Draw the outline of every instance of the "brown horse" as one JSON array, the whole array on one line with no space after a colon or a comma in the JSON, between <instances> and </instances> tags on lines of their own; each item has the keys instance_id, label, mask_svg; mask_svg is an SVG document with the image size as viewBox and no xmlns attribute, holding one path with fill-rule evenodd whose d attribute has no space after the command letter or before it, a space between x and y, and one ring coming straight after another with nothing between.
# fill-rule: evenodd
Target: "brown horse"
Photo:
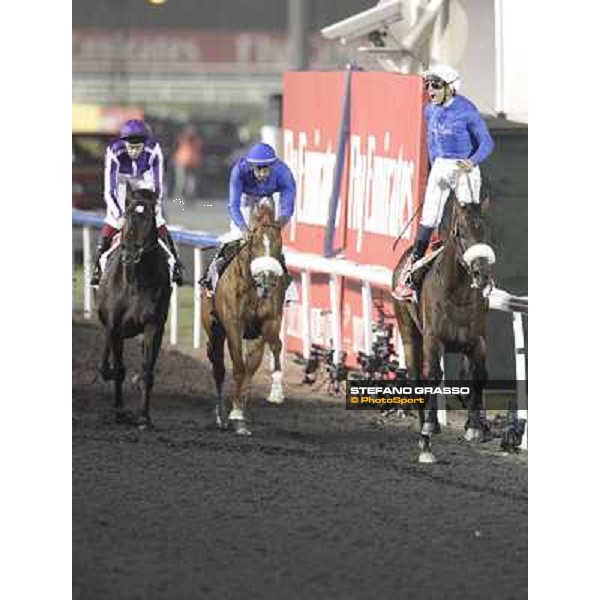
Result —
<instances>
[{"instance_id":1,"label":"brown horse","mask_svg":"<svg viewBox=\"0 0 600 600\"><path fill-rule=\"evenodd\" d=\"M139 380L142 394L141 414L138 421L139 426L143 428L150 426L150 397L154 382L154 368L160 349L171 296L171 287L167 253L159 241L155 216L156 194L149 190L139 190L131 192L128 187L126 202L125 220L121 235L120 245L108 258L106 268L101 278L97 296L99 318L105 329L105 346L99 371L104 380L114 380L115 404L117 421L125 421L122 393L122 383L125 377L123 358L124 339L143 334L142 361L142 375ZM112 367L109 361L112 354Z\"/></svg>"},{"instance_id":2,"label":"brown horse","mask_svg":"<svg viewBox=\"0 0 600 600\"><path fill-rule=\"evenodd\" d=\"M418 383L427 380L428 385L436 386L442 379L440 362L445 352L462 354L466 357L473 386L469 400L465 439L472 440L481 438L480 410L482 406L482 392L487 380L485 327L488 304L485 294L492 284L491 266L495 261L495 255L489 244L489 228L487 222L488 198L480 204L473 203L460 206L452 194L452 213L448 236L443 249L423 272L415 271L416 284L421 286L418 303L394 301L394 309L402 339L409 378ZM434 462L435 458L431 450L431 436L439 427L434 400L430 395L420 413L422 429L419 442L421 449L419 462ZM408 255L406 251L395 270L392 283L394 287Z\"/></svg>"},{"instance_id":3,"label":"brown horse","mask_svg":"<svg viewBox=\"0 0 600 600\"><path fill-rule=\"evenodd\" d=\"M247 425L245 411L249 400L251 381L262 360L265 343L269 344L274 360L274 366L269 401L280 404L283 400L280 332L285 292L289 279L283 263L281 230L274 217L274 210L271 203L263 201L254 210L248 238L222 275L212 300L206 296L202 306L202 323L208 339L207 349L217 390L216 419L218 427L225 430L230 420L237 434L247 435L251 433ZM232 363L235 387L231 410L228 415L222 389L225 374L224 359L224 345L226 339ZM243 339L248 340L246 358L243 349Z\"/></svg>"}]
</instances>

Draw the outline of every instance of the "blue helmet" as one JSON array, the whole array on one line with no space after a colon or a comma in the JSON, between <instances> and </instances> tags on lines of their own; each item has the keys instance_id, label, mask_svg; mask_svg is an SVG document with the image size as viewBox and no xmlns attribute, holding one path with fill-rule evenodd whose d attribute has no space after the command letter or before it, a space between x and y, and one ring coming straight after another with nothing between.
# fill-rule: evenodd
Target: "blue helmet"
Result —
<instances>
[{"instance_id":1,"label":"blue helmet","mask_svg":"<svg viewBox=\"0 0 600 600\"><path fill-rule=\"evenodd\" d=\"M257 143L249 151L246 157L247 162L253 165L257 166L270 165L277 161L277 157L274 149L269 145L265 143Z\"/></svg>"},{"instance_id":2,"label":"blue helmet","mask_svg":"<svg viewBox=\"0 0 600 600\"><path fill-rule=\"evenodd\" d=\"M151 136L151 132L150 129L143 120L136 119L132 119L125 122L120 129L119 136L121 140L137 139L144 140Z\"/></svg>"}]
</instances>

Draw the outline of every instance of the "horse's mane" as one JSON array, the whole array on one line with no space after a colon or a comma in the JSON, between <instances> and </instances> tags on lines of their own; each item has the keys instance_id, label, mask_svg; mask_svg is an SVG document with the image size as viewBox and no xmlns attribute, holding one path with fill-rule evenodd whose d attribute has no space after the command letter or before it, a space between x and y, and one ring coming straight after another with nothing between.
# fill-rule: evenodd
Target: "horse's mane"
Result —
<instances>
[{"instance_id":1,"label":"horse's mane","mask_svg":"<svg viewBox=\"0 0 600 600\"><path fill-rule=\"evenodd\" d=\"M275 213L274 208L270 202L261 202L256 207L252 216L252 228L257 229L276 224L275 223Z\"/></svg>"}]
</instances>

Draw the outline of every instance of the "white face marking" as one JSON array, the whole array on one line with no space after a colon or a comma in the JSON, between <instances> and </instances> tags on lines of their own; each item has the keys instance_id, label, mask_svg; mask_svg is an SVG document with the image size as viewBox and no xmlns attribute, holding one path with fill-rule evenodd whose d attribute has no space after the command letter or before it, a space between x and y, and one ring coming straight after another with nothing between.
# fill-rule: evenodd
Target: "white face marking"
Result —
<instances>
[{"instance_id":1,"label":"white face marking","mask_svg":"<svg viewBox=\"0 0 600 600\"><path fill-rule=\"evenodd\" d=\"M135 212L140 214L144 212L145 208L143 205L139 205L135 207Z\"/></svg>"},{"instance_id":2,"label":"white face marking","mask_svg":"<svg viewBox=\"0 0 600 600\"><path fill-rule=\"evenodd\" d=\"M267 256L271 256L270 251L270 241L265 233L263 236L263 242L265 247L266 255Z\"/></svg>"}]
</instances>

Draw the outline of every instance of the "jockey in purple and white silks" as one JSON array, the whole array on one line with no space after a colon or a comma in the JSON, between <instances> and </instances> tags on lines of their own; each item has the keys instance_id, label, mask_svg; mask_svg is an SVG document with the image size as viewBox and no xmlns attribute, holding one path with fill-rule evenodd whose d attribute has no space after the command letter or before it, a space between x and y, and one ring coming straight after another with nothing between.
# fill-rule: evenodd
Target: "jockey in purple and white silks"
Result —
<instances>
[{"instance_id":1,"label":"jockey in purple and white silks","mask_svg":"<svg viewBox=\"0 0 600 600\"><path fill-rule=\"evenodd\" d=\"M119 137L111 142L106 149L104 177L104 198L107 208L105 223L100 233L97 249L95 269L91 279L91 285L98 285L101 275L100 258L110 247L114 235L122 228L125 211L125 203L127 184L132 190L149 189L157 193L156 210L156 224L160 238L165 242L175 261L173 279L178 285L182 284L181 266L175 246L166 225L162 210L164 163L162 151L159 143L151 134L149 127L141 120L133 119L124 123L120 130Z\"/></svg>"},{"instance_id":2,"label":"jockey in purple and white silks","mask_svg":"<svg viewBox=\"0 0 600 600\"><path fill-rule=\"evenodd\" d=\"M282 228L287 224L293 215L295 204L296 184L292 173L288 166L276 156L274 149L266 143L258 143L251 148L246 156L238 160L231 169L229 187L229 201L228 208L231 221L230 231L226 236L227 241L220 249L209 266L201 282L210 291L216 289L220 266L227 258L228 247L236 247L248 231L252 209L255 204L266 197L271 198L274 204L276 217ZM279 203L272 197L279 194Z\"/></svg>"},{"instance_id":3,"label":"jockey in purple and white silks","mask_svg":"<svg viewBox=\"0 0 600 600\"><path fill-rule=\"evenodd\" d=\"M440 224L449 194L453 190L459 203L479 202L481 179L479 164L488 158L493 149L494 145L486 125L474 104L458 93L461 82L459 72L447 65L436 65L424 73L424 85L431 103L424 108L427 127L427 145L430 167L420 224L411 256L407 259L392 295L400 300L415 299L415 292L409 277L414 263L425 255L431 234Z\"/></svg>"}]
</instances>

